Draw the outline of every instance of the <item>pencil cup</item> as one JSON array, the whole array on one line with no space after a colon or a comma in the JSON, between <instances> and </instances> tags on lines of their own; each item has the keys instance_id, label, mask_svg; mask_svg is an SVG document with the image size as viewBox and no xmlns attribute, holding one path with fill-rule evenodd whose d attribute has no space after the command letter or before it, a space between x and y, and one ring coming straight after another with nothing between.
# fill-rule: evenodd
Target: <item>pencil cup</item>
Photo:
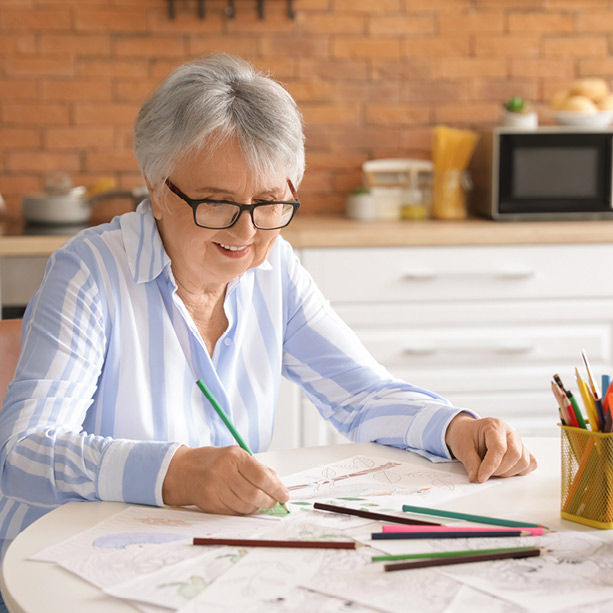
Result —
<instances>
[{"instance_id":1,"label":"pencil cup","mask_svg":"<svg viewBox=\"0 0 613 613\"><path fill-rule=\"evenodd\" d=\"M613 433L602 433L574 427L561 426L561 470L562 474L561 491L561 518L603 529L613 529Z\"/></svg>"}]
</instances>

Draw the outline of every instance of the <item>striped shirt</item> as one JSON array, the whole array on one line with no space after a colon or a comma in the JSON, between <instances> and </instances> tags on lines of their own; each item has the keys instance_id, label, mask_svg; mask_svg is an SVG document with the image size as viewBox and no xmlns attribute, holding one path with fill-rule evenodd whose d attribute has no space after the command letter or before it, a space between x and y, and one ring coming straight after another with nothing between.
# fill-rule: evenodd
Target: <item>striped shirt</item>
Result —
<instances>
[{"instance_id":1,"label":"striped shirt","mask_svg":"<svg viewBox=\"0 0 613 613\"><path fill-rule=\"evenodd\" d=\"M444 440L447 425L458 411L437 395L394 378L370 356L351 330L337 317L285 240L278 237L266 261L229 283L223 303L228 324L210 356L193 321L177 293L177 286L148 200L135 211L79 233L50 257L42 284L28 306L23 322L21 356L0 415L0 534L5 546L25 527L56 506L72 500L103 500L162 505L162 483L174 452L182 443L192 447L232 445L236 443L194 382L202 377L253 451L266 451L271 439L281 375L299 384L321 414L351 441L373 441L417 451L433 459L451 459Z\"/></svg>"}]
</instances>

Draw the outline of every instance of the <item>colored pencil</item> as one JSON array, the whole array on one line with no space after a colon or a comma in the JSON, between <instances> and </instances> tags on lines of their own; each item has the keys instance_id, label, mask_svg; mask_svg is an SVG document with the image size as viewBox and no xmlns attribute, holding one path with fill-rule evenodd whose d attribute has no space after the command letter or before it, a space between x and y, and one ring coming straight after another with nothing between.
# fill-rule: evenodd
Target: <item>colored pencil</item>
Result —
<instances>
[{"instance_id":1,"label":"colored pencil","mask_svg":"<svg viewBox=\"0 0 613 613\"><path fill-rule=\"evenodd\" d=\"M306 541L246 539L213 538L193 537L193 545L223 545L247 547L291 548L307 548L330 549L355 549L364 545L355 541Z\"/></svg>"},{"instance_id":2,"label":"colored pencil","mask_svg":"<svg viewBox=\"0 0 613 613\"><path fill-rule=\"evenodd\" d=\"M403 505L402 509L405 512L430 515L474 522L508 527L525 528L542 528L548 531L548 527L534 523L529 523L477 515L416 506L408 505Z\"/></svg>"},{"instance_id":3,"label":"colored pencil","mask_svg":"<svg viewBox=\"0 0 613 613\"><path fill-rule=\"evenodd\" d=\"M450 558L431 559L396 563L398 564L388 564L384 565L384 571L387 572L401 570L414 569L477 562L517 558L523 558L540 556L542 551L539 547L521 551L512 551L496 553L480 554L450 557Z\"/></svg>"},{"instance_id":4,"label":"colored pencil","mask_svg":"<svg viewBox=\"0 0 613 613\"><path fill-rule=\"evenodd\" d=\"M499 553L506 552L531 550L535 548L531 546L529 547L497 548L490 549L468 550L459 550L440 552L434 552L407 554L386 555L372 556L371 562L388 561L394 561L415 559L432 558L431 559L481 554Z\"/></svg>"},{"instance_id":5,"label":"colored pencil","mask_svg":"<svg viewBox=\"0 0 613 613\"><path fill-rule=\"evenodd\" d=\"M529 531L516 530L504 531L506 532L494 531L475 531L439 532L378 532L370 534L373 540L388 540L411 539L443 539L466 538L488 538L492 537L499 538L532 536Z\"/></svg>"},{"instance_id":6,"label":"colored pencil","mask_svg":"<svg viewBox=\"0 0 613 613\"><path fill-rule=\"evenodd\" d=\"M249 447L235 427L217 400L203 381L200 379L195 383L214 409L240 447L252 456L253 454ZM286 513L290 512L284 503L279 502L277 506L282 508Z\"/></svg>"},{"instance_id":7,"label":"colored pencil","mask_svg":"<svg viewBox=\"0 0 613 613\"><path fill-rule=\"evenodd\" d=\"M441 527L414 526L382 525L382 532L423 532L446 533L452 534L456 532L476 532L491 531L503 534L510 531L516 531L516 528L484 526L473 527L459 526L439 526ZM521 528L521 531L528 532L533 536L543 536L543 528Z\"/></svg>"},{"instance_id":8,"label":"colored pencil","mask_svg":"<svg viewBox=\"0 0 613 613\"><path fill-rule=\"evenodd\" d=\"M332 505L323 503L315 502L312 508L319 510L329 511L337 513L356 516L376 520L409 525L440 526L440 524L432 522L417 520L380 513L349 508L341 506Z\"/></svg>"}]
</instances>

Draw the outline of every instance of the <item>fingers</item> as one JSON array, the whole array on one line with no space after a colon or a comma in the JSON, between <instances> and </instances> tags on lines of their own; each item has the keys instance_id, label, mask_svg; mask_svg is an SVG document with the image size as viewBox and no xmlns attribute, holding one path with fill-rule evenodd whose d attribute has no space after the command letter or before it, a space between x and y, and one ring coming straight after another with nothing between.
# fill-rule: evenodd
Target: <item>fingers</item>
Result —
<instances>
[{"instance_id":1,"label":"fingers","mask_svg":"<svg viewBox=\"0 0 613 613\"><path fill-rule=\"evenodd\" d=\"M289 493L275 472L263 465L253 458L249 457L239 465L239 471L241 475L248 483L250 487L244 488L249 501L257 502L259 508L272 508L279 502L286 502L289 498Z\"/></svg>"},{"instance_id":2,"label":"fingers","mask_svg":"<svg viewBox=\"0 0 613 613\"><path fill-rule=\"evenodd\" d=\"M485 452L478 474L477 480L482 483L493 476L506 477L528 473L536 468L536 460L525 448L519 436L505 422L495 419L483 425L483 441Z\"/></svg>"}]
</instances>

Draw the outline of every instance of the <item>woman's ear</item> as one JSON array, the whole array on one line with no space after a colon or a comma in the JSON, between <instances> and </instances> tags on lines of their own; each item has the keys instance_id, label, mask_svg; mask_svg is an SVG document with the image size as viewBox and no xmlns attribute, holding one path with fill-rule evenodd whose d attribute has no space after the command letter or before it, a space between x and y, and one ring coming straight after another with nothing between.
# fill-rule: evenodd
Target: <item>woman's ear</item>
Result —
<instances>
[{"instance_id":1,"label":"woman's ear","mask_svg":"<svg viewBox=\"0 0 613 613\"><path fill-rule=\"evenodd\" d=\"M162 197L163 190L158 189L154 189L151 185L148 179L145 178L145 181L149 195L150 200L152 205L152 210L155 220L161 220L165 206L160 200Z\"/></svg>"}]
</instances>

